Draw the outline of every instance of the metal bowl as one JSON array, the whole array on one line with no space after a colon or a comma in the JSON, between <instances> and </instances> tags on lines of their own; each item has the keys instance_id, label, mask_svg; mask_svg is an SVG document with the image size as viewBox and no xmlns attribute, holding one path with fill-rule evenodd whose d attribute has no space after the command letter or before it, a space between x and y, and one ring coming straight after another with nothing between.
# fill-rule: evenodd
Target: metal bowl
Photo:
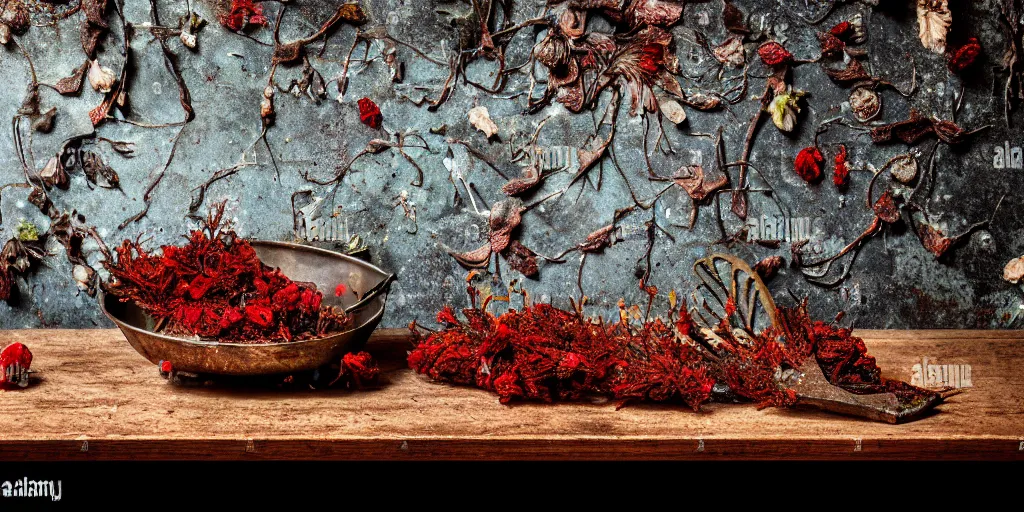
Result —
<instances>
[{"instance_id":1,"label":"metal bowl","mask_svg":"<svg viewBox=\"0 0 1024 512\"><path fill-rule=\"evenodd\" d=\"M361 349L382 317L386 302L386 294L380 294L364 306L349 313L354 316L353 328L324 337L299 341L252 344L195 340L153 332L155 321L133 302L121 302L116 296L101 294L99 300L102 312L117 325L135 350L151 362L170 361L175 370L206 374L237 375L261 375L287 373L311 370L337 360L344 353ZM356 291L365 292L388 278L389 274L362 260L327 250L287 242L251 241L259 259L269 266L280 268L285 275L295 281L314 283L324 294L323 304L344 308L357 303ZM347 290L340 298L332 293L338 283L346 283Z\"/></svg>"}]
</instances>

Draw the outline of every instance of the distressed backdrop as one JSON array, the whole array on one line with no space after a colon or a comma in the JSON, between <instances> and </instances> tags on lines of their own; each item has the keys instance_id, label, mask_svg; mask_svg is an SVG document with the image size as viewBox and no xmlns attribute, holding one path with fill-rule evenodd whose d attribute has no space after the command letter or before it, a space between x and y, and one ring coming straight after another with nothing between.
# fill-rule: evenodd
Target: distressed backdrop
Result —
<instances>
[{"instance_id":1,"label":"distressed backdrop","mask_svg":"<svg viewBox=\"0 0 1024 512\"><path fill-rule=\"evenodd\" d=\"M526 209L512 238L538 255L535 275L508 249L469 281L500 296L515 279L534 297L564 307L585 292L591 314L613 315L620 297L639 302L641 277L664 292L693 288L692 262L712 251L731 252L752 263L776 254L786 261L769 285L781 302L808 295L813 314L824 319L846 310L844 322L872 328L1021 327L1022 287L1002 280L1003 265L1024 252L1021 109L1007 111L1006 81L1021 65L1002 66L1008 45L1020 48L1021 25L1012 0L950 1L951 27L944 45L934 52L919 38L919 8L916 1L743 0L607 2L364 0L365 22L355 23L340 2L301 0L278 2L128 0L82 1L0 0L7 26L18 28L8 13L29 12L32 26L14 32L0 51L0 115L16 122L0 133L0 242L36 230L45 252L29 270L11 273L17 290L0 308L0 328L109 326L89 292L92 267L103 278L100 244L87 235L80 250L67 251L50 226L66 211L79 234L94 231L109 246L140 235L154 245L177 242L214 201L226 200L240 234L262 240L306 240L343 249L358 248L375 264L399 274L383 325L404 326L414 319L428 325L442 304L466 305L467 270L450 254L471 251L488 244L488 209L509 197L501 187L536 170L540 181L518 196ZM792 132L778 130L768 115L756 123L744 182L739 177L748 131L771 73L786 67L785 83L805 92ZM976 131L951 146L927 134L914 144L873 142L867 128L908 119L912 110ZM69 139L102 160L98 178L70 166L68 188L42 187L40 174ZM818 34L847 19L863 24L867 39L847 34L848 50L824 59ZM872 200L891 189L901 206L900 220L870 229L876 216L864 199L875 171ZM868 123L857 122L849 100L858 80L880 96L881 112ZM116 83L107 96L91 85L82 35L100 34L94 57ZM816 143L823 156L824 179L809 184L794 172L795 156ZM960 73L951 72L948 54L973 38L981 42L978 60ZM906 185L893 178L891 158L915 153L920 173ZM781 42L795 62L771 68L757 53L767 41ZM833 185L831 168L842 143L852 172L845 191ZM651 26L669 33L664 56L637 42ZM60 94L51 86L80 69L86 73L80 93ZM606 225L610 244L599 251L570 251ZM848 80L826 74L826 69L848 69L851 59L863 64L868 78ZM747 187L747 219L733 213L731 188ZM383 122L359 118L361 97L378 104ZM39 112L24 109L34 70L39 85ZM30 200L31 185L42 189L53 206L49 216ZM932 227L956 242L946 251L924 236ZM95 127L89 113L108 98L114 105ZM636 93L648 97L654 111L630 110ZM261 118L261 103L271 92L273 113L272 124ZM729 180L695 204L703 188L725 175ZM612 72L632 43L640 56ZM32 129L54 107L52 131ZM187 90L194 117L188 121L180 97ZM574 65L582 77L579 89L565 77ZM82 30L94 18L107 24L110 30ZM287 42L310 41L296 58ZM552 79L540 55L564 76ZM832 265L808 266L845 251ZM730 37L742 37L743 47L729 47Z\"/></svg>"}]
</instances>

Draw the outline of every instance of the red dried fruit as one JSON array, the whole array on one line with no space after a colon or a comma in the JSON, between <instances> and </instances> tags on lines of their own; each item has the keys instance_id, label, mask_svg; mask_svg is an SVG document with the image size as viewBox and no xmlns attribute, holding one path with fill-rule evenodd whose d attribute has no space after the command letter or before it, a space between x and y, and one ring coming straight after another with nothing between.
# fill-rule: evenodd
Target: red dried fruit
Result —
<instances>
[{"instance_id":1,"label":"red dried fruit","mask_svg":"<svg viewBox=\"0 0 1024 512\"><path fill-rule=\"evenodd\" d=\"M817 147L811 146L805 148L799 152L794 161L794 171L804 180L810 184L820 179L822 175L822 166L824 162L823 155Z\"/></svg>"},{"instance_id":2,"label":"red dried fruit","mask_svg":"<svg viewBox=\"0 0 1024 512\"><path fill-rule=\"evenodd\" d=\"M162 360L161 362L160 360L160 371L164 373L170 373L173 369L172 363L170 361L166 360Z\"/></svg>"},{"instance_id":3,"label":"red dried fruit","mask_svg":"<svg viewBox=\"0 0 1024 512\"><path fill-rule=\"evenodd\" d=\"M947 59L948 68L952 73L960 74L968 68L974 63L981 52L981 48L980 44L976 38L972 37L964 45L953 51L949 52Z\"/></svg>"},{"instance_id":4,"label":"red dried fruit","mask_svg":"<svg viewBox=\"0 0 1024 512\"><path fill-rule=\"evenodd\" d=\"M770 66L774 66L791 63L793 60L793 55L778 42L773 41L762 44L758 49L758 55L765 64Z\"/></svg>"},{"instance_id":5,"label":"red dried fruit","mask_svg":"<svg viewBox=\"0 0 1024 512\"><path fill-rule=\"evenodd\" d=\"M845 145L841 144L835 158L835 164L833 172L833 182L836 187L841 190L845 190L849 182L849 165L847 161L847 151Z\"/></svg>"},{"instance_id":6,"label":"red dried fruit","mask_svg":"<svg viewBox=\"0 0 1024 512\"><path fill-rule=\"evenodd\" d=\"M33 358L32 354L24 344L18 343L13 343L5 348L0 354L0 389L11 389L28 387L28 372Z\"/></svg>"},{"instance_id":7,"label":"red dried fruit","mask_svg":"<svg viewBox=\"0 0 1024 512\"><path fill-rule=\"evenodd\" d=\"M365 97L358 100L358 105L360 117L360 121L364 124L374 129L379 129L382 123L382 114L378 106L373 101Z\"/></svg>"},{"instance_id":8,"label":"red dried fruit","mask_svg":"<svg viewBox=\"0 0 1024 512\"><path fill-rule=\"evenodd\" d=\"M346 293L347 289L346 285L343 283L339 283L336 287L334 292L336 297L340 297Z\"/></svg>"}]
</instances>

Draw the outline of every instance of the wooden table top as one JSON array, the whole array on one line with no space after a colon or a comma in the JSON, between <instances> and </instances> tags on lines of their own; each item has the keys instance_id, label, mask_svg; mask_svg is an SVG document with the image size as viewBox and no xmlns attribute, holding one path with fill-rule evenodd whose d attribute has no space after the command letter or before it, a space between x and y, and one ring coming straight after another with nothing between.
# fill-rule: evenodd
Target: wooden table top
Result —
<instances>
[{"instance_id":1,"label":"wooden table top","mask_svg":"<svg viewBox=\"0 0 1024 512\"><path fill-rule=\"evenodd\" d=\"M24 390L0 392L0 460L231 460L286 459L340 460L421 459L699 459L1024 459L1024 331L857 331L888 376L910 381L915 364L970 365L970 390L945 402L933 416L905 425L888 425L807 410L756 409L753 405L710 405L697 412L678 406L632 405L616 411L615 402L499 405L497 397L485 391L436 383L407 369L404 354L411 347L404 330L378 330L367 348L381 363L383 386L369 391L175 387L129 345L117 329L0 331L0 347L15 341L26 343L35 355L32 367L42 381Z\"/></svg>"}]
</instances>

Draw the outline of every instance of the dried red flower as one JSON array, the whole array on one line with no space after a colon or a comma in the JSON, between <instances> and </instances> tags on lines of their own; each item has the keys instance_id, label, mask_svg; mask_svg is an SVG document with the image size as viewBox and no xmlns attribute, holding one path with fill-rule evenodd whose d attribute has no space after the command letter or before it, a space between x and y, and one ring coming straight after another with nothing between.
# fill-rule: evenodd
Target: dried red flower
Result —
<instances>
[{"instance_id":1,"label":"dried red flower","mask_svg":"<svg viewBox=\"0 0 1024 512\"><path fill-rule=\"evenodd\" d=\"M339 283L334 290L335 296L340 297L344 295L346 293L347 289L345 283Z\"/></svg>"},{"instance_id":2,"label":"dried red flower","mask_svg":"<svg viewBox=\"0 0 1024 512\"><path fill-rule=\"evenodd\" d=\"M360 117L360 121L364 124L374 129L379 129L382 123L382 114L378 106L373 101L365 97L358 100L358 105Z\"/></svg>"},{"instance_id":3,"label":"dried red flower","mask_svg":"<svg viewBox=\"0 0 1024 512\"><path fill-rule=\"evenodd\" d=\"M823 155L817 147L811 146L803 149L799 152L794 161L794 171L804 180L809 183L815 182L821 178L822 174L822 166L824 162Z\"/></svg>"},{"instance_id":4,"label":"dried red flower","mask_svg":"<svg viewBox=\"0 0 1024 512\"><path fill-rule=\"evenodd\" d=\"M836 187L841 190L845 190L847 188L849 181L849 165L847 161L847 151L845 145L841 144L835 158L835 164L833 172L833 182Z\"/></svg>"},{"instance_id":5,"label":"dried red flower","mask_svg":"<svg viewBox=\"0 0 1024 512\"><path fill-rule=\"evenodd\" d=\"M963 45L957 49L950 52L947 57L947 64L950 71L957 74L962 73L974 63L981 52L981 47L977 38L972 37Z\"/></svg>"},{"instance_id":6,"label":"dried red flower","mask_svg":"<svg viewBox=\"0 0 1024 512\"><path fill-rule=\"evenodd\" d=\"M790 406L797 402L795 391L780 384L778 373L783 368L799 369L808 357L815 357L827 381L855 393L894 392L903 402L926 398L933 393L901 382L883 379L875 362L867 353L863 341L850 335L850 331L809 319L805 303L793 309L779 307L780 326L768 328L753 339L736 339L727 317L722 328L714 329L718 342L713 358L700 348L708 340L693 326L684 303L678 310L671 308L668 317L677 319L667 324L659 318L632 325L625 320L609 324L543 304L527 305L522 311L510 310L497 317L483 308L464 309L465 321L459 321L449 305L437 315L446 328L423 337L411 326L419 340L407 358L411 368L436 380L482 388L496 393L503 404L519 399L547 401L579 399L585 395L604 394L620 400L677 401L695 409L711 400L716 386L727 386L727 396L741 396L762 406Z\"/></svg>"},{"instance_id":7,"label":"dried red flower","mask_svg":"<svg viewBox=\"0 0 1024 512\"><path fill-rule=\"evenodd\" d=\"M184 247L164 246L160 255L148 253L139 243L126 240L116 250L117 262L103 262L113 278L106 288L123 301L133 301L155 319L165 333L244 342L262 342L311 338L342 329L352 321L343 311L321 306L322 294L310 285L292 282L277 269L268 267L260 261L251 245L223 227L224 203L217 205L206 220L203 229L193 231Z\"/></svg>"},{"instance_id":8,"label":"dried red flower","mask_svg":"<svg viewBox=\"0 0 1024 512\"><path fill-rule=\"evenodd\" d=\"M340 362L339 375L330 383L331 387L340 381L344 387L349 388L362 389L368 387L373 387L377 385L380 373L380 369L376 362L369 353L364 351L356 353L346 353Z\"/></svg>"},{"instance_id":9,"label":"dried red flower","mask_svg":"<svg viewBox=\"0 0 1024 512\"><path fill-rule=\"evenodd\" d=\"M263 7L261 3L254 3L253 0L232 0L232 4L228 12L219 15L218 18L222 25L232 31L241 31L248 25L266 26L270 23L263 13Z\"/></svg>"},{"instance_id":10,"label":"dried red flower","mask_svg":"<svg viewBox=\"0 0 1024 512\"><path fill-rule=\"evenodd\" d=\"M173 369L172 363L170 361L166 360L162 360L161 362L160 360L160 372L166 373L170 373Z\"/></svg>"},{"instance_id":11,"label":"dried red flower","mask_svg":"<svg viewBox=\"0 0 1024 512\"><path fill-rule=\"evenodd\" d=\"M784 46L777 42L772 41L762 44L758 49L758 54L761 59L766 65L773 66L788 64L793 61L793 56Z\"/></svg>"}]
</instances>

